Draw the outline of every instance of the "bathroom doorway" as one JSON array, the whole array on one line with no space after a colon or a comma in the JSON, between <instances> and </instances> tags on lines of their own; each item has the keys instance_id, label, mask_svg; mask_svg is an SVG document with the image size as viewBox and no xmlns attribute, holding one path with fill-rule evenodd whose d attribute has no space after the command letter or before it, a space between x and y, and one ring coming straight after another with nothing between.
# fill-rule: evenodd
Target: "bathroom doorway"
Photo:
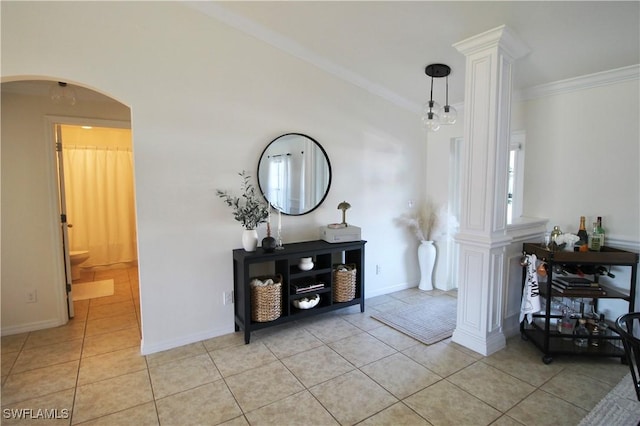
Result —
<instances>
[{"instance_id":1,"label":"bathroom doorway","mask_svg":"<svg viewBox=\"0 0 640 426\"><path fill-rule=\"evenodd\" d=\"M63 231L67 230L68 238L63 238L68 290L69 316L73 318L76 305L82 310L88 309L88 300L100 298L100 303L109 300L117 302L124 297L132 297L139 317L139 294L137 278L137 241L131 131L127 122L65 118L57 117L54 121L61 209L63 220Z\"/></svg>"},{"instance_id":2,"label":"bathroom doorway","mask_svg":"<svg viewBox=\"0 0 640 426\"><path fill-rule=\"evenodd\" d=\"M1 85L2 121L2 234L3 242L2 261L2 334L12 334L66 325L73 314L76 323L84 322L88 316L88 305L112 304L100 308L111 316L118 311L119 298L128 302L132 312L135 304L139 323L140 296L137 267L129 271L131 288L126 288L120 277L115 277L115 295L70 304L79 308L70 316L61 226L59 191L55 139L55 123L72 125L130 129L132 112L128 104L93 89L69 82L61 85L57 78L37 79L6 77ZM107 278L95 276L94 280ZM65 90L59 97L62 86Z\"/></svg>"}]
</instances>

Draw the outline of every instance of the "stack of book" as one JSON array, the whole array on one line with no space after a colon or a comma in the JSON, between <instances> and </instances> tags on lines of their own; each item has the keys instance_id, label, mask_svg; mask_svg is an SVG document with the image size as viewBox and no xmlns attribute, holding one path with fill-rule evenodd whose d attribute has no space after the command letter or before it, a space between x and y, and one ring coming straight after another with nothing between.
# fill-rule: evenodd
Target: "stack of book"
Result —
<instances>
[{"instance_id":1,"label":"stack of book","mask_svg":"<svg viewBox=\"0 0 640 426\"><path fill-rule=\"evenodd\" d=\"M293 285L293 289L294 289L296 294L306 293L309 292L316 291L320 289L323 289L325 285L321 282L317 282L319 283L303 284L297 285Z\"/></svg>"},{"instance_id":2,"label":"stack of book","mask_svg":"<svg viewBox=\"0 0 640 426\"><path fill-rule=\"evenodd\" d=\"M566 277L562 276L560 277L554 277L552 284L552 288L557 292L569 296L575 295L587 297L592 296L603 296L607 294L606 290L598 283L582 277Z\"/></svg>"}]
</instances>

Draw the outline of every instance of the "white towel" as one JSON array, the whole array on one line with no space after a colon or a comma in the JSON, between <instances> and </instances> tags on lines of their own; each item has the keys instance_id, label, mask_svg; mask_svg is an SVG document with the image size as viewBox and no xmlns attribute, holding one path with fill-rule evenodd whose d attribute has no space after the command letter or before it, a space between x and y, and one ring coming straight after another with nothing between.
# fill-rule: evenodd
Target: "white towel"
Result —
<instances>
[{"instance_id":1,"label":"white towel","mask_svg":"<svg viewBox=\"0 0 640 426\"><path fill-rule=\"evenodd\" d=\"M523 290L521 309L519 321L522 322L526 315L528 322L531 323L533 319L532 314L540 311L541 307L540 302L539 289L536 268L537 258L535 254L526 255L527 266L527 270L525 284Z\"/></svg>"}]
</instances>

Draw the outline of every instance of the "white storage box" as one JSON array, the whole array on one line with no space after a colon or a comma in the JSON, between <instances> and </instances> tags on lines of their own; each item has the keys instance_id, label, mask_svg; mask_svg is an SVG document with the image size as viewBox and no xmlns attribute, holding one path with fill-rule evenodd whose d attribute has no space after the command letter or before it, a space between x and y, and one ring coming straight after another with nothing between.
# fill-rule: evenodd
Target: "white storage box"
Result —
<instances>
[{"instance_id":1,"label":"white storage box","mask_svg":"<svg viewBox=\"0 0 640 426\"><path fill-rule=\"evenodd\" d=\"M357 241L361 241L361 228L356 226L349 225L345 227L339 228L332 228L325 226L320 227L320 237L321 239L330 243L336 243Z\"/></svg>"}]
</instances>

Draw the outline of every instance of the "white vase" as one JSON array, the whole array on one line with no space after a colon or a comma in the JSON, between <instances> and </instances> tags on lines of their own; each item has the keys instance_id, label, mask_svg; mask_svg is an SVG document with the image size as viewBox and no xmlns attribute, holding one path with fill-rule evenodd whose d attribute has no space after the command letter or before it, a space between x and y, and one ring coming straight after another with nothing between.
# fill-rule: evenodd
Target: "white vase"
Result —
<instances>
[{"instance_id":1,"label":"white vase","mask_svg":"<svg viewBox=\"0 0 640 426\"><path fill-rule=\"evenodd\" d=\"M418 259L421 277L418 289L426 291L433 290L432 276L436 258L436 249L432 241L421 241L421 242L418 248Z\"/></svg>"},{"instance_id":2,"label":"white vase","mask_svg":"<svg viewBox=\"0 0 640 426\"><path fill-rule=\"evenodd\" d=\"M304 257L299 260L299 264L298 265L299 269L303 271L307 271L313 269L314 265L314 264L311 257Z\"/></svg>"},{"instance_id":3,"label":"white vase","mask_svg":"<svg viewBox=\"0 0 640 426\"><path fill-rule=\"evenodd\" d=\"M254 230L244 230L242 234L242 244L245 251L250 252L255 252L258 242L258 235L257 230L253 229Z\"/></svg>"}]
</instances>

